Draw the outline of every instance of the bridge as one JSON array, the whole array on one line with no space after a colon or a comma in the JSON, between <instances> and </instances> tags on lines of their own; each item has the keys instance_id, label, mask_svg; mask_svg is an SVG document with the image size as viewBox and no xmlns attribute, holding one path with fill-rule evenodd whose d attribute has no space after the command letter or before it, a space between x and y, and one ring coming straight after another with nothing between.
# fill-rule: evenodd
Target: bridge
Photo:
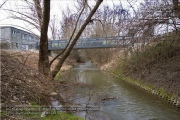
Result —
<instances>
[{"instance_id":1,"label":"bridge","mask_svg":"<svg viewBox=\"0 0 180 120\"><path fill-rule=\"evenodd\" d=\"M133 37L123 36L115 36L111 37L106 37L90 38L82 38L77 41L73 49L87 49L104 48L112 48L132 45ZM62 40L49 40L48 43L48 50L52 51L55 50L63 50L66 46L68 44L68 40L66 39ZM37 49L39 45L39 42L37 42L36 45Z\"/></svg>"}]
</instances>

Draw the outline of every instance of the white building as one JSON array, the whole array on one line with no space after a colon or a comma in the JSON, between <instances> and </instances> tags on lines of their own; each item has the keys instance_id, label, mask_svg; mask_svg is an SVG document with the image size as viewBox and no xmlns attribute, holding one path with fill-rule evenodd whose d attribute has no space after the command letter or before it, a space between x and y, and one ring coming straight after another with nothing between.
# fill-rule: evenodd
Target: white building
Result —
<instances>
[{"instance_id":1,"label":"white building","mask_svg":"<svg viewBox=\"0 0 180 120\"><path fill-rule=\"evenodd\" d=\"M0 29L0 42L5 42L9 44L11 49L17 49L21 50L26 49L26 50L31 49L35 49L36 42L40 41L39 40L39 38L35 35L23 30L21 30L17 28L10 26L1 26Z\"/></svg>"}]
</instances>

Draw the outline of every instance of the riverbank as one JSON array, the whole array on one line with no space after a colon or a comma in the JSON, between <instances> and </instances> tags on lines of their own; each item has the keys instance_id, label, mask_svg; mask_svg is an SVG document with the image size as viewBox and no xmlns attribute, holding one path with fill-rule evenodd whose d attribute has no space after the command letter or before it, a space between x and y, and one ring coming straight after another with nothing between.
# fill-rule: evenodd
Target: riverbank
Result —
<instances>
[{"instance_id":1,"label":"riverbank","mask_svg":"<svg viewBox=\"0 0 180 120\"><path fill-rule=\"evenodd\" d=\"M70 91L64 94L70 97L67 99L71 101L71 104L82 107L83 106L95 107L99 107L99 111L83 111L74 113L86 119L90 118L95 120L99 118L116 120L120 119L124 120L125 119L131 119L133 118L138 120L145 119L149 120L151 119L174 120L179 120L180 116L179 115L179 110L174 108L173 106L155 96L148 93L144 90L137 88L137 87L107 73L103 72L98 69L94 65L89 62L80 65L73 68L69 73L67 71L69 77L65 81L70 83L74 82L78 82L83 85L79 86L76 84L66 87L66 91Z\"/></svg>"},{"instance_id":2,"label":"riverbank","mask_svg":"<svg viewBox=\"0 0 180 120\"><path fill-rule=\"evenodd\" d=\"M123 80L140 88L141 89L146 91L163 99L172 104L178 108L180 108L180 97L176 94L169 93L165 90L160 88L160 89L155 88L152 84L146 84L140 81L141 80L136 80L131 78L124 75L120 75L117 73L116 72L112 72L111 74L121 79L122 80Z\"/></svg>"},{"instance_id":3,"label":"riverbank","mask_svg":"<svg viewBox=\"0 0 180 120\"><path fill-rule=\"evenodd\" d=\"M115 76L143 89L166 100L168 102L169 102L175 106L180 107L180 51L180 47L179 38L177 37L173 42L169 41L160 42L150 46L146 47L145 49L132 52L125 57L122 53L123 51L116 54L117 57L115 57L108 63L100 67L102 71L103 70L111 73ZM124 52L128 52L126 49ZM170 36L168 40L171 38Z\"/></svg>"},{"instance_id":4,"label":"riverbank","mask_svg":"<svg viewBox=\"0 0 180 120\"><path fill-rule=\"evenodd\" d=\"M8 113L7 114L7 109L11 112L11 108L19 110L19 108L25 108L23 109L29 108L38 109L38 110L44 106L48 109L51 105L52 103L52 99L54 100L55 99L61 102L62 106L66 101L60 96L62 96L62 92L64 87L70 85L67 83L62 83L59 81L53 81L49 78L43 75L39 74L37 69L38 61L38 54L36 53L24 51L18 51L2 50L1 53L1 87L1 103L0 105L2 109L1 110L1 115L0 115L2 119L24 119L25 116L23 115L22 110L20 116L15 110L13 116ZM45 119L51 118L50 117L53 119L57 117L61 116L65 119L73 118L78 120L82 118L75 117L72 115L57 113L57 116L55 115L51 116L47 115L47 118L45 117L41 117L42 114L43 116L43 109L40 110L42 111L38 111L38 115L34 115L34 113L33 113L28 117L31 118L37 117ZM61 71L66 71L70 69L71 69L71 65L64 65ZM53 64L51 69L54 67L57 61ZM60 95L56 93L61 93ZM26 114L26 110L25 113L23 114ZM29 112L28 110L27 113Z\"/></svg>"},{"instance_id":5,"label":"riverbank","mask_svg":"<svg viewBox=\"0 0 180 120\"><path fill-rule=\"evenodd\" d=\"M180 98L178 94L169 93L169 92L161 88L158 89L157 86L153 86L152 84L148 84L144 82L142 82L142 80L137 79L133 79L133 78L123 74L117 70L116 69L112 70L112 67L109 66L113 63L110 63L104 66L100 66L102 67L100 69L104 72L105 72L109 73L118 78L121 80L122 80L128 83L138 87L139 88L148 92L161 98L178 108L180 108Z\"/></svg>"}]
</instances>

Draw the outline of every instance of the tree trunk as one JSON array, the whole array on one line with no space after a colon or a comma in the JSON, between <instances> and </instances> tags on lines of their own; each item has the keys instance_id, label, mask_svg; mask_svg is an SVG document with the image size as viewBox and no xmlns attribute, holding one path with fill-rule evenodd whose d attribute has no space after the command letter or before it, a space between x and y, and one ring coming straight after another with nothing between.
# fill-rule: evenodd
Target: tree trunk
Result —
<instances>
[{"instance_id":1,"label":"tree trunk","mask_svg":"<svg viewBox=\"0 0 180 120\"><path fill-rule=\"evenodd\" d=\"M39 26L41 29L42 19L42 9L40 3L40 1L38 0L33 0L35 5L36 12L38 16Z\"/></svg>"},{"instance_id":2,"label":"tree trunk","mask_svg":"<svg viewBox=\"0 0 180 120\"><path fill-rule=\"evenodd\" d=\"M84 23L80 29L72 42L64 53L59 61L59 63L57 64L55 68L52 72L52 76L54 79L57 73L58 73L67 57L68 57L71 51L79 38L83 31L91 20L92 17L94 13L95 13L99 6L102 2L104 0L98 0L96 4L92 10Z\"/></svg>"},{"instance_id":3,"label":"tree trunk","mask_svg":"<svg viewBox=\"0 0 180 120\"><path fill-rule=\"evenodd\" d=\"M180 8L179 1L177 0L173 0L173 7L174 13L179 19L180 17Z\"/></svg>"},{"instance_id":4,"label":"tree trunk","mask_svg":"<svg viewBox=\"0 0 180 120\"><path fill-rule=\"evenodd\" d=\"M39 72L45 75L49 76L50 74L49 60L48 53L48 37L47 35L49 22L50 16L50 0L44 0L43 15L42 23L41 28L40 44L39 53L39 57L38 68Z\"/></svg>"}]
</instances>

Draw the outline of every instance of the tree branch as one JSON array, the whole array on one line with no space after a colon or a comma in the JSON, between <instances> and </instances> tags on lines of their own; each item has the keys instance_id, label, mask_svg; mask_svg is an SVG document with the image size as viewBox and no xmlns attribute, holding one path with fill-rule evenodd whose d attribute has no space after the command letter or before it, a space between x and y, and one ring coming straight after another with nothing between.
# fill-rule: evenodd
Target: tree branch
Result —
<instances>
[{"instance_id":1,"label":"tree branch","mask_svg":"<svg viewBox=\"0 0 180 120\"><path fill-rule=\"evenodd\" d=\"M4 1L0 6L1 9L2 7L8 0Z\"/></svg>"},{"instance_id":2,"label":"tree branch","mask_svg":"<svg viewBox=\"0 0 180 120\"><path fill-rule=\"evenodd\" d=\"M40 1L38 0L33 0L35 5L36 11L38 16L39 24L40 28L41 27L42 21L42 14L43 16L42 9L40 3Z\"/></svg>"},{"instance_id":3,"label":"tree branch","mask_svg":"<svg viewBox=\"0 0 180 120\"><path fill-rule=\"evenodd\" d=\"M65 52L71 41L77 28L77 25L82 14L84 10L86 5L84 3L84 5L79 15L75 24L75 27L72 34L71 35L67 45L66 46L63 51L53 58L50 62L50 67L54 61Z\"/></svg>"},{"instance_id":4,"label":"tree branch","mask_svg":"<svg viewBox=\"0 0 180 120\"><path fill-rule=\"evenodd\" d=\"M54 78L59 71L62 66L62 65L67 57L68 57L71 51L79 38L83 31L91 20L92 17L100 5L103 1L104 0L98 0L96 3L96 4L86 19L84 23L81 27L77 34L76 35L72 42L67 48L67 49L64 53L64 54L57 65L56 66L54 70L52 72L52 77Z\"/></svg>"}]
</instances>

